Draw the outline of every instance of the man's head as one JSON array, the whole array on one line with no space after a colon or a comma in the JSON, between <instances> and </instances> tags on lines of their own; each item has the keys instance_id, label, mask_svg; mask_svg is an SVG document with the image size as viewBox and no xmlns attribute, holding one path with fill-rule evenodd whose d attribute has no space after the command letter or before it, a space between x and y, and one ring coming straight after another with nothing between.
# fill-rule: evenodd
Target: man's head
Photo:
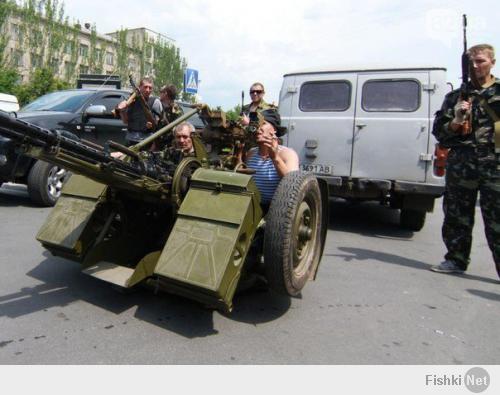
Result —
<instances>
[{"instance_id":1,"label":"man's head","mask_svg":"<svg viewBox=\"0 0 500 395\"><path fill-rule=\"evenodd\" d=\"M149 77L144 77L140 80L139 89L146 100L147 99L148 99L151 94L153 90L153 82L151 78Z\"/></svg>"},{"instance_id":2,"label":"man's head","mask_svg":"<svg viewBox=\"0 0 500 395\"><path fill-rule=\"evenodd\" d=\"M174 130L174 135L175 143L176 147L182 150L186 154L191 153L193 150L192 134L195 130L194 126L188 122L183 122L177 126Z\"/></svg>"},{"instance_id":3,"label":"man's head","mask_svg":"<svg viewBox=\"0 0 500 395\"><path fill-rule=\"evenodd\" d=\"M476 78L481 84L487 81L491 74L491 70L495 64L495 54L494 47L488 44L480 44L469 48L468 53L470 57L471 65L471 71L474 72Z\"/></svg>"},{"instance_id":4,"label":"man's head","mask_svg":"<svg viewBox=\"0 0 500 395\"><path fill-rule=\"evenodd\" d=\"M251 85L249 93L250 95L251 101L254 103L258 103L263 99L265 92L265 90L263 84L259 82L256 82Z\"/></svg>"},{"instance_id":5,"label":"man's head","mask_svg":"<svg viewBox=\"0 0 500 395\"><path fill-rule=\"evenodd\" d=\"M176 99L177 95L177 91L176 87L172 84L168 84L170 85L164 85L160 90L160 97L161 101L167 103L171 103Z\"/></svg>"},{"instance_id":6,"label":"man's head","mask_svg":"<svg viewBox=\"0 0 500 395\"><path fill-rule=\"evenodd\" d=\"M260 114L264 121L264 125L267 124L271 126L275 132L275 134L279 137L283 136L286 132L286 128L281 126L281 119L280 115L277 110L273 109L266 109L268 110L261 111Z\"/></svg>"}]
</instances>

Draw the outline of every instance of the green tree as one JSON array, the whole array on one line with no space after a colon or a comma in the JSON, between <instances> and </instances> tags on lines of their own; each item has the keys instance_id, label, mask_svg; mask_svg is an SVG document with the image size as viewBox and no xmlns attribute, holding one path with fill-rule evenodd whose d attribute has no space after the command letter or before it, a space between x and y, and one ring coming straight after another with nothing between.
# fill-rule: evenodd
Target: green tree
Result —
<instances>
[{"instance_id":1,"label":"green tree","mask_svg":"<svg viewBox=\"0 0 500 395\"><path fill-rule=\"evenodd\" d=\"M234 107L234 108L227 111L226 110L226 115L227 119L234 121L236 121L239 119L241 112L242 107L239 104Z\"/></svg>"},{"instance_id":2,"label":"green tree","mask_svg":"<svg viewBox=\"0 0 500 395\"><path fill-rule=\"evenodd\" d=\"M153 68L155 77L155 86L160 87L166 84L174 84L180 91L183 84L183 77L184 71L187 65L185 59L181 58L179 48L174 46L160 41L156 41L153 48L154 56ZM182 98L186 101L186 96Z\"/></svg>"},{"instance_id":3,"label":"green tree","mask_svg":"<svg viewBox=\"0 0 500 395\"><path fill-rule=\"evenodd\" d=\"M0 66L0 92L3 93L14 94L17 85L20 78L20 76L16 69L6 66L4 67Z\"/></svg>"},{"instance_id":4,"label":"green tree","mask_svg":"<svg viewBox=\"0 0 500 395\"><path fill-rule=\"evenodd\" d=\"M18 85L15 90L15 93L21 106L26 104L43 95L50 92L69 88L69 84L66 82L59 79L55 78L51 70L47 68L36 69L29 83Z\"/></svg>"}]
</instances>

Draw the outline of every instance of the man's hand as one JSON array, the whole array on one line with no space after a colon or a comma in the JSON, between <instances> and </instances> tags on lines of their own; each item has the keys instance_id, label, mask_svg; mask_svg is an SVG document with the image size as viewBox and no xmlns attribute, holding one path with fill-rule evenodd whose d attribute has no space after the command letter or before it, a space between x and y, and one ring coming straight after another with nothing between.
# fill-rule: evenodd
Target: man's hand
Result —
<instances>
[{"instance_id":1,"label":"man's hand","mask_svg":"<svg viewBox=\"0 0 500 395\"><path fill-rule=\"evenodd\" d=\"M470 102L462 100L455 105L454 110L454 114L455 116L452 122L457 125L462 125L470 115L470 110L471 106Z\"/></svg>"},{"instance_id":2,"label":"man's hand","mask_svg":"<svg viewBox=\"0 0 500 395\"><path fill-rule=\"evenodd\" d=\"M269 156L271 159L275 159L277 157L278 153L278 138L274 135L270 135L266 133L262 133L258 135L256 139L257 143L261 143L266 147L269 149Z\"/></svg>"},{"instance_id":3,"label":"man's hand","mask_svg":"<svg viewBox=\"0 0 500 395\"><path fill-rule=\"evenodd\" d=\"M244 114L240 117L240 121L243 126L248 126L250 122L250 120L248 116Z\"/></svg>"},{"instance_id":4,"label":"man's hand","mask_svg":"<svg viewBox=\"0 0 500 395\"><path fill-rule=\"evenodd\" d=\"M148 129L152 129L153 127L153 126L152 122L148 121L146 123L146 128Z\"/></svg>"},{"instance_id":5,"label":"man's hand","mask_svg":"<svg viewBox=\"0 0 500 395\"><path fill-rule=\"evenodd\" d=\"M121 111L127 108L127 101L121 101L117 106L116 108Z\"/></svg>"},{"instance_id":6,"label":"man's hand","mask_svg":"<svg viewBox=\"0 0 500 395\"><path fill-rule=\"evenodd\" d=\"M110 155L113 158L122 160L125 156L126 155L120 152L111 152Z\"/></svg>"}]
</instances>

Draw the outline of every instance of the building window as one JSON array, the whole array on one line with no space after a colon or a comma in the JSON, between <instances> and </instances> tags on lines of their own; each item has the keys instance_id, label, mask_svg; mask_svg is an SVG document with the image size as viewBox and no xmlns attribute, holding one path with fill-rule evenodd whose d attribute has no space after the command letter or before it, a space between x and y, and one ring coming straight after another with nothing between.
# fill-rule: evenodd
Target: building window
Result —
<instances>
[{"instance_id":1,"label":"building window","mask_svg":"<svg viewBox=\"0 0 500 395\"><path fill-rule=\"evenodd\" d=\"M105 60L107 65L113 66L114 64L114 54L111 52L106 52L106 56Z\"/></svg>"},{"instance_id":2,"label":"building window","mask_svg":"<svg viewBox=\"0 0 500 395\"><path fill-rule=\"evenodd\" d=\"M73 78L75 69L75 64L71 62L67 62L67 60L64 64L64 69L65 77L67 80L71 80Z\"/></svg>"},{"instance_id":3,"label":"building window","mask_svg":"<svg viewBox=\"0 0 500 395\"><path fill-rule=\"evenodd\" d=\"M89 72L89 66L83 65L81 64L79 67L79 74L88 74Z\"/></svg>"},{"instance_id":4,"label":"building window","mask_svg":"<svg viewBox=\"0 0 500 395\"><path fill-rule=\"evenodd\" d=\"M31 67L34 68L40 68L42 65L42 58L40 55L32 53L30 56L31 60Z\"/></svg>"},{"instance_id":5,"label":"building window","mask_svg":"<svg viewBox=\"0 0 500 395\"><path fill-rule=\"evenodd\" d=\"M16 50L12 53L12 56L13 64L18 67L22 67L24 66L24 62L23 57L24 59L23 53L22 51Z\"/></svg>"},{"instance_id":6,"label":"building window","mask_svg":"<svg viewBox=\"0 0 500 395\"><path fill-rule=\"evenodd\" d=\"M72 54L74 45L73 42L66 42L64 48L64 53L70 55Z\"/></svg>"},{"instance_id":7,"label":"building window","mask_svg":"<svg viewBox=\"0 0 500 395\"><path fill-rule=\"evenodd\" d=\"M80 44L79 51L79 56L84 58L88 57L88 56L89 47L88 46L84 44Z\"/></svg>"},{"instance_id":8,"label":"building window","mask_svg":"<svg viewBox=\"0 0 500 395\"><path fill-rule=\"evenodd\" d=\"M97 48L95 50L95 56L96 62L100 63L102 60L102 55L103 51L101 49Z\"/></svg>"},{"instance_id":9,"label":"building window","mask_svg":"<svg viewBox=\"0 0 500 395\"><path fill-rule=\"evenodd\" d=\"M11 38L12 40L22 42L23 40L23 36L20 28L19 25L15 24L12 24L11 27L10 31L11 33Z\"/></svg>"},{"instance_id":10,"label":"building window","mask_svg":"<svg viewBox=\"0 0 500 395\"><path fill-rule=\"evenodd\" d=\"M42 46L43 40L43 36L41 31L37 30L33 30L32 33L32 37L35 45L40 46Z\"/></svg>"},{"instance_id":11,"label":"building window","mask_svg":"<svg viewBox=\"0 0 500 395\"><path fill-rule=\"evenodd\" d=\"M51 60L50 67L52 71L56 74L58 74L59 70L59 63L60 65L59 59L55 58L52 58Z\"/></svg>"}]
</instances>

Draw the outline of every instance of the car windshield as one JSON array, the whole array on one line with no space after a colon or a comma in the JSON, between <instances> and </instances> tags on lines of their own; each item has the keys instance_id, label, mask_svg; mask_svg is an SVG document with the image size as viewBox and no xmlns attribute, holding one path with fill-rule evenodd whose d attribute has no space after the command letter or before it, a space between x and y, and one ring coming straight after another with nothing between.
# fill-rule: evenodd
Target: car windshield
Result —
<instances>
[{"instance_id":1,"label":"car windshield","mask_svg":"<svg viewBox=\"0 0 500 395\"><path fill-rule=\"evenodd\" d=\"M81 90L72 90L68 91L62 91L50 93L42 96L32 102L21 109L20 112L41 111L51 111L74 112L83 105L86 100L91 97L94 93L93 91Z\"/></svg>"}]
</instances>

